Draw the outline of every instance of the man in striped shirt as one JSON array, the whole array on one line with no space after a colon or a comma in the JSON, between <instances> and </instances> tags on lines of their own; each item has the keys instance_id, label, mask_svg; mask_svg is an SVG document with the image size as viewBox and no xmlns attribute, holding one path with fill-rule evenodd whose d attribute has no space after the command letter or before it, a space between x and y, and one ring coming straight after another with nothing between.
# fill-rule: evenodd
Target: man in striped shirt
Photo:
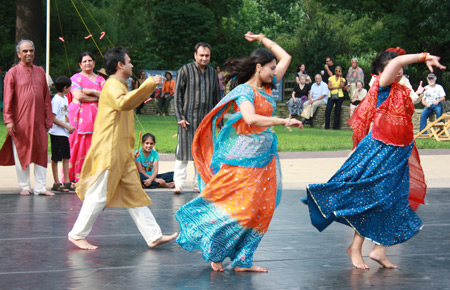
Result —
<instances>
[{"instance_id":1,"label":"man in striped shirt","mask_svg":"<svg viewBox=\"0 0 450 290\"><path fill-rule=\"evenodd\" d=\"M187 64L180 68L177 74L174 97L175 111L178 124L178 139L176 153L176 158L174 172L174 177L175 187L173 193L181 194L187 175L186 169L189 161L193 160L191 149L193 138L200 123L204 117L220 100L220 89L219 82L216 70L212 67L208 65L211 57L211 48L209 44L202 42L196 44L194 51L194 57L195 61ZM199 192L197 182L197 172L194 177L194 192Z\"/></svg>"}]
</instances>

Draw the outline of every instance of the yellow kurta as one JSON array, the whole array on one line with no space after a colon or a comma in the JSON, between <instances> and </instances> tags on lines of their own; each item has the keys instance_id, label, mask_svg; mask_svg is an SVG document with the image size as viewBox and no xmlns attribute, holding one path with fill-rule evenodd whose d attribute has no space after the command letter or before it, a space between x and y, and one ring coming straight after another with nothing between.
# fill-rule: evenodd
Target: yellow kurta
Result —
<instances>
[{"instance_id":1,"label":"yellow kurta","mask_svg":"<svg viewBox=\"0 0 450 290\"><path fill-rule=\"evenodd\" d=\"M80 181L76 185L76 192L82 201L88 189L105 170L109 170L107 185L107 208L126 208L146 206L151 205L151 200L142 188L137 168L135 164L134 152L135 136L134 114L133 110L151 95L157 85L150 76L137 90L129 92L126 82L113 76L106 81L100 96L98 112L95 122L92 142L82 169Z\"/></svg>"}]
</instances>

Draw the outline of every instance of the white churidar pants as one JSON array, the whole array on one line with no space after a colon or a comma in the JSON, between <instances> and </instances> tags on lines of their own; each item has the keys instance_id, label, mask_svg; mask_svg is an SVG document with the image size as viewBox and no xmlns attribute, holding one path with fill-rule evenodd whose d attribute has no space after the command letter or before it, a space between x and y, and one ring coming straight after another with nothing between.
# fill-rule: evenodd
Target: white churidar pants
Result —
<instances>
[{"instance_id":1,"label":"white churidar pants","mask_svg":"<svg viewBox=\"0 0 450 290\"><path fill-rule=\"evenodd\" d=\"M174 171L174 180L175 186L176 188L180 188L182 189L186 181L187 177L187 168L189 161L185 161L175 160ZM198 182L197 177L198 179L198 174L195 165L194 166L195 173L194 175L193 182L193 186L194 190L198 190Z\"/></svg>"},{"instance_id":2,"label":"white churidar pants","mask_svg":"<svg viewBox=\"0 0 450 290\"><path fill-rule=\"evenodd\" d=\"M13 152L18 182L19 185L22 190L27 190L31 193L30 176L30 164L24 171L22 168L14 141L12 141L13 148ZM35 180L34 193L36 195L42 194L46 192L46 178L47 168L36 164L34 164L34 176Z\"/></svg>"},{"instance_id":3,"label":"white churidar pants","mask_svg":"<svg viewBox=\"0 0 450 290\"><path fill-rule=\"evenodd\" d=\"M78 217L71 231L68 235L72 238L77 240L86 238L91 231L94 223L99 214L105 207L107 199L107 183L109 170L107 170L101 174L93 185L89 189L86 193L84 201ZM148 207L139 207L135 208L126 208L135 223L139 231L144 238L148 245L162 237L162 232L153 215Z\"/></svg>"}]
</instances>

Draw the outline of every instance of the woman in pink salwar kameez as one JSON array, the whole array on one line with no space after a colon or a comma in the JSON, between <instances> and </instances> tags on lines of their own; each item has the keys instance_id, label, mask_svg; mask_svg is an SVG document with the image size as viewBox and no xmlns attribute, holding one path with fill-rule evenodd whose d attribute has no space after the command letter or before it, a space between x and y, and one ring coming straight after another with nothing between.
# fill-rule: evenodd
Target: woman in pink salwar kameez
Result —
<instances>
[{"instance_id":1,"label":"woman in pink salwar kameez","mask_svg":"<svg viewBox=\"0 0 450 290\"><path fill-rule=\"evenodd\" d=\"M69 117L71 124L76 130L70 135L69 139L71 154L69 162L69 180L66 182L78 182L84 161L91 144L94 124L98 109L98 100L105 81L103 77L94 73L95 60L92 54L88 52L84 52L80 54L79 61L81 72L76 74L71 77L72 85L71 92L73 96L72 102L69 106Z\"/></svg>"}]
</instances>

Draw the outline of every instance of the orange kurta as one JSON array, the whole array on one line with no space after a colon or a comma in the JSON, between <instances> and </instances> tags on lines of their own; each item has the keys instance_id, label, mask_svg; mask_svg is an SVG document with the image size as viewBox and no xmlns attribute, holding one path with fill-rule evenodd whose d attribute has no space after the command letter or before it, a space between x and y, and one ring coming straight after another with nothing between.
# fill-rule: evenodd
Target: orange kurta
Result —
<instances>
[{"instance_id":1,"label":"orange kurta","mask_svg":"<svg viewBox=\"0 0 450 290\"><path fill-rule=\"evenodd\" d=\"M17 150L22 169L26 169L30 163L34 163L43 167L47 167L48 155L48 139L47 130L51 128L53 123L53 115L51 109L51 99L44 70L40 67L33 65L31 70L21 62L9 70L5 77L4 84L4 120L5 124L14 123L15 133L14 138L8 135L0 152L0 165L15 165L11 140L13 140Z\"/></svg>"}]
</instances>

